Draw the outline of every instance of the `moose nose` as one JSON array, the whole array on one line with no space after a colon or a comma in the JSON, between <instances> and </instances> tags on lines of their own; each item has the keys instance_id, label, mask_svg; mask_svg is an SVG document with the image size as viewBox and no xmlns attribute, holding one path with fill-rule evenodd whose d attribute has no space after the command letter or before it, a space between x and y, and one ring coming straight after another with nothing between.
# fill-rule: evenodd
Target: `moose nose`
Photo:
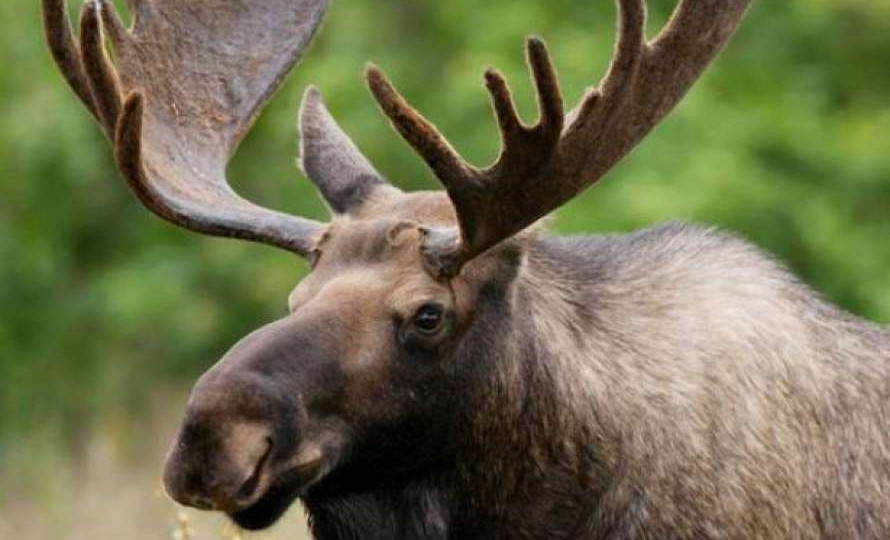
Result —
<instances>
[{"instance_id":1,"label":"moose nose","mask_svg":"<svg viewBox=\"0 0 890 540\"><path fill-rule=\"evenodd\" d=\"M213 509L233 512L246 508L256 501L270 482L273 457L282 454L293 437L286 425L286 407L272 396L262 380L252 378L249 374L211 369L196 385L192 392L183 422L168 453L164 474L164 484L167 492L173 499L181 504L203 509Z\"/></svg>"},{"instance_id":2,"label":"moose nose","mask_svg":"<svg viewBox=\"0 0 890 540\"><path fill-rule=\"evenodd\" d=\"M184 423L168 455L164 473L164 484L167 492L173 499L181 504L202 509L212 509L230 512L244 509L254 502L263 483L267 480L271 457L274 450L274 441L270 429L263 423L240 421L232 423L222 423L207 416L200 417L190 416Z\"/></svg>"}]
</instances>

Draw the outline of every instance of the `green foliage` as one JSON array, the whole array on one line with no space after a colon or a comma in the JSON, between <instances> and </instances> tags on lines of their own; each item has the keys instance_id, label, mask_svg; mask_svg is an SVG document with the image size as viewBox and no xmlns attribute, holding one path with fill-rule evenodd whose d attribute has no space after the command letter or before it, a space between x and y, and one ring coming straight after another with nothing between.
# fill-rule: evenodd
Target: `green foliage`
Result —
<instances>
[{"instance_id":1,"label":"green foliage","mask_svg":"<svg viewBox=\"0 0 890 540\"><path fill-rule=\"evenodd\" d=\"M19 438L75 442L82 426L101 411L114 407L136 408L158 384L192 380L242 334L284 313L286 293L307 268L293 257L266 247L187 234L148 214L127 191L114 168L106 142L55 71L44 48L36 0L6 0L0 4L0 44L6 69L0 75L0 362L0 460ZM609 179L560 210L554 226L561 232L625 231L667 220L696 220L735 230L785 260L804 279L841 306L868 318L890 323L890 5L882 0L758 1L734 42L678 109ZM487 65L499 65L513 83L521 109L530 120L535 110L520 46L525 35L534 31L550 43L571 103L603 73L610 55L614 16L611 2L489 0L413 1L346 0L335 2L313 48L245 142L229 171L235 187L249 198L271 207L324 219L324 210L308 182L295 170L295 114L302 90L309 82L319 85L335 115L382 172L404 189L434 188L432 176L390 129L365 90L361 74L367 60L380 64L416 106L434 120L467 157L480 165L495 158L499 143L480 75ZM665 19L674 2L652 0L652 33Z\"/></svg>"}]
</instances>

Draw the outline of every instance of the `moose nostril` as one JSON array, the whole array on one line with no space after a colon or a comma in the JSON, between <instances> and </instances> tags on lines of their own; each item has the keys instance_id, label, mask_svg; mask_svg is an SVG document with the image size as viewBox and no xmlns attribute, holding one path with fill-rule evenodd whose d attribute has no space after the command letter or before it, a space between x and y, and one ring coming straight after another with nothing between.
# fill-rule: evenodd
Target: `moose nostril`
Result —
<instances>
[{"instance_id":1,"label":"moose nostril","mask_svg":"<svg viewBox=\"0 0 890 540\"><path fill-rule=\"evenodd\" d=\"M251 474L240 488L236 496L236 500L242 504L250 500L256 492L258 488L264 472L271 455L273 446L271 438L266 438L266 450L256 464Z\"/></svg>"},{"instance_id":2,"label":"moose nostril","mask_svg":"<svg viewBox=\"0 0 890 540\"><path fill-rule=\"evenodd\" d=\"M190 506L200 510L213 510L215 506L213 502L210 498L202 496L192 496L190 499Z\"/></svg>"}]
</instances>

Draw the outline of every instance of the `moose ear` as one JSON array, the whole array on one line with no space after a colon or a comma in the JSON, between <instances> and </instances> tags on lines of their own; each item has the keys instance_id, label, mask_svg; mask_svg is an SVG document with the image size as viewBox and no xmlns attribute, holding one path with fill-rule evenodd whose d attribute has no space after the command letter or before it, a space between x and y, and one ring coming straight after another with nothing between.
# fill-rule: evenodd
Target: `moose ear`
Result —
<instances>
[{"instance_id":1,"label":"moose ear","mask_svg":"<svg viewBox=\"0 0 890 540\"><path fill-rule=\"evenodd\" d=\"M389 185L361 153L351 139L342 131L325 106L320 93L314 86L310 86L305 93L301 104L299 121L301 136L300 164L303 171L316 186L334 213L343 214L357 209L378 189L397 190Z\"/></svg>"}]
</instances>

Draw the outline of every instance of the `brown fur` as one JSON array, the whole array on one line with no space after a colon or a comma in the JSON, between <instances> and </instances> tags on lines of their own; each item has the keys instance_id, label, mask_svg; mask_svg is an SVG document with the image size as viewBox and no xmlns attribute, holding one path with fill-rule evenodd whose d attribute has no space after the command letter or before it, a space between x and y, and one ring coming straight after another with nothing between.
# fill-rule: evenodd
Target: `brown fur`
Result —
<instances>
[{"instance_id":1,"label":"brown fur","mask_svg":"<svg viewBox=\"0 0 890 540\"><path fill-rule=\"evenodd\" d=\"M529 226L603 176L673 107L733 34L750 0L685 0L653 41L645 39L645 2L621 0L616 56L602 85L566 117L543 42L530 40L529 57L543 115L538 126L520 126L504 79L494 71L486 75L505 145L499 162L484 171L468 166L375 68L369 71L370 88L395 126L436 172L449 192L406 194L387 184L332 119L314 88L303 99L301 163L336 215L329 225L262 209L238 197L225 183L225 164L261 107L310 40L328 3L324 0L184 3L178 0L135 1L135 32L123 29L109 2L86 4L79 40L71 34L64 0L42 0L48 43L63 75L112 140L119 166L139 198L159 216L197 232L262 241L311 258L313 271L290 295L291 314L243 338L196 385L166 465L165 486L181 503L225 511L246 529L271 526L297 497L303 499L318 540L379 539L890 539L890 330L858 319L826 303L773 260L732 235L679 224L623 236L552 238ZM103 28L115 46L114 66L102 45Z\"/></svg>"},{"instance_id":2,"label":"brown fur","mask_svg":"<svg viewBox=\"0 0 890 540\"><path fill-rule=\"evenodd\" d=\"M778 265L739 240L723 234L686 227L670 227L620 239L576 242L573 249L596 248L584 271L565 261L586 257L563 252L556 261L547 249L533 253L517 287L523 305L534 306L527 323L545 337L535 344L528 372L516 368L516 358L505 359L500 386L506 397L482 403L493 423L473 431L491 433L486 444L510 455L528 455L533 468L542 472L538 485L508 467L492 480L491 501L500 501L505 521L522 519L540 505L577 503L553 477L555 470L579 477L569 491L587 491L590 505L577 504L563 536L569 538L884 538L890 530L890 419L886 413L890 389L890 332L830 308ZM552 517L504 529L521 538L554 537ZM468 476L476 483L493 463L483 463ZM543 496L539 486L553 482L558 488L551 497ZM540 512L553 517L553 507Z\"/></svg>"},{"instance_id":3,"label":"brown fur","mask_svg":"<svg viewBox=\"0 0 890 540\"><path fill-rule=\"evenodd\" d=\"M443 283L427 274L419 250L424 225L410 219L432 214L435 225L447 224L443 194L390 195L389 201L368 201L359 217L339 218L326 230L315 269L291 294L292 315L281 322L289 347L259 330L260 350L237 347L213 370L229 374L196 386L196 395L228 387L262 367L289 393L300 396L298 440L280 460L323 447L321 473L296 483L294 494L304 497L318 539L375 538L883 538L890 533L890 424L886 404L890 395L890 331L830 307L773 260L729 234L677 224L627 236L558 239L530 231L469 264L458 277ZM394 339L392 317L408 319L419 303L432 299L443 301L455 323L432 353L406 350ZM189 453L171 456L171 469L182 478L190 464L220 459L185 446ZM247 526L261 526L235 510L231 515ZM319 387L317 370L333 370Z\"/></svg>"}]
</instances>

